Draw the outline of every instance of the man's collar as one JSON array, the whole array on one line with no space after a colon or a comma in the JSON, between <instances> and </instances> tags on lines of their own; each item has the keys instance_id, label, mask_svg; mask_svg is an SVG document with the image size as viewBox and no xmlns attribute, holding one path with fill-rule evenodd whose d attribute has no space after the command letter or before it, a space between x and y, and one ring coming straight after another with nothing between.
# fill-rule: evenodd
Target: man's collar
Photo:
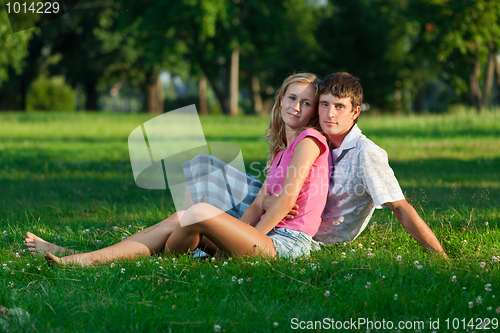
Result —
<instances>
[{"instance_id":1,"label":"man's collar","mask_svg":"<svg viewBox=\"0 0 500 333\"><path fill-rule=\"evenodd\" d=\"M343 151L351 149L355 147L358 140L362 133L357 124L354 124L353 126L347 135L344 139L340 147L332 150L333 159L334 161L338 158L337 157L341 155Z\"/></svg>"}]
</instances>

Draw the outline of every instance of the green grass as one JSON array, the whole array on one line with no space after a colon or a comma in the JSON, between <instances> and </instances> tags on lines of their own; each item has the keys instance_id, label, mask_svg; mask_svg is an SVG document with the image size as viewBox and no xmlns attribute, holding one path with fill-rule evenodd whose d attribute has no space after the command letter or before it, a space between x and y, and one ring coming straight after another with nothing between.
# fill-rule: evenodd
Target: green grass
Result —
<instances>
[{"instance_id":1,"label":"green grass","mask_svg":"<svg viewBox=\"0 0 500 333\"><path fill-rule=\"evenodd\" d=\"M292 330L293 318L304 321L321 321L325 318L346 321L364 318L374 321L392 321L396 327L380 331L397 331L397 321L424 321L424 332L430 332L429 320L440 320L439 332L452 331L453 318L459 318L458 332L464 331L462 319L481 318L500 318L500 267L492 257L500 257L500 172L500 113L411 117L371 117L363 115L359 123L364 133L388 152L391 165L408 199L434 231L452 260L446 261L426 252L402 228L388 209L376 211L367 230L353 243L331 246L307 259L272 261L260 258L204 262L185 257L175 259L157 256L134 261L120 261L91 268L63 267L49 268L42 257L29 256L23 245L25 231L30 230L50 241L83 251L91 251L114 243L131 234L163 219L174 211L168 191L152 191L139 188L134 184L128 155L127 138L131 131L152 116L99 113L0 113L0 306L23 308L31 315L27 325L10 320L10 331L43 332L102 332L125 331L158 332L211 332L216 324L227 332L281 332ZM229 141L240 145L248 169L265 165L267 146L260 140L268 120L254 117L237 118L209 117L201 120L208 142ZM365 325L349 331L367 331ZM484 290L491 283L491 291Z\"/></svg>"}]
</instances>

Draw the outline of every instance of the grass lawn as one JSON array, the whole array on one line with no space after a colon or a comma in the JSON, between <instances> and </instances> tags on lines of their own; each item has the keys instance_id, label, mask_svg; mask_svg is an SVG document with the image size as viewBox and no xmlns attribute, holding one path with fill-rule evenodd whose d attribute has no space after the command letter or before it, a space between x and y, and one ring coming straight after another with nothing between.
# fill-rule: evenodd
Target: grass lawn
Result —
<instances>
[{"instance_id":1,"label":"grass lawn","mask_svg":"<svg viewBox=\"0 0 500 333\"><path fill-rule=\"evenodd\" d=\"M131 131L152 117L143 114L77 113L0 113L0 287L0 305L14 310L8 318L0 314L0 331L22 332L248 332L325 331L343 325L340 331L379 332L403 331L442 332L479 331L481 323L494 332L500 324L500 113L493 112L421 117L361 116L359 126L367 136L387 151L391 165L408 200L430 226L452 259L447 261L427 252L408 235L388 209L376 211L368 228L352 243L333 245L307 258L277 261L260 258L229 258L225 261L201 261L187 257L173 258L157 256L131 261L120 261L90 268L68 267L49 268L42 256L32 257L23 246L25 231L32 231L47 240L82 251L91 251L111 244L165 218L175 211L168 191L141 189L135 185L128 155L127 138ZM207 117L201 119L207 142L234 142L240 146L248 170L253 172L265 164L267 145L260 140L268 120L254 117Z\"/></svg>"}]
</instances>

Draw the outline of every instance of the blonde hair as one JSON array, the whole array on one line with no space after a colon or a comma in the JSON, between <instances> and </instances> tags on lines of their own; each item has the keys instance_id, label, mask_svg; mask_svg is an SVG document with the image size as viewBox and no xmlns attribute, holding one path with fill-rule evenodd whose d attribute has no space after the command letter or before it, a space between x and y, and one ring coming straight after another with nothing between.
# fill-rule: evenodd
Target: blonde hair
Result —
<instances>
[{"instance_id":1,"label":"blonde hair","mask_svg":"<svg viewBox=\"0 0 500 333\"><path fill-rule=\"evenodd\" d=\"M285 124L281 116L282 100L289 86L295 83L307 83L313 85L315 88L315 95L318 99L318 88L320 81L315 74L309 73L297 73L286 78L276 94L274 104L271 111L270 122L263 139L268 140L269 152L269 157L267 163L266 170L269 169L272 163L279 151L286 147L287 143L285 128ZM310 121L308 125L302 128L298 129L297 134L307 128L313 128L322 133L319 123L319 116L317 111Z\"/></svg>"}]
</instances>

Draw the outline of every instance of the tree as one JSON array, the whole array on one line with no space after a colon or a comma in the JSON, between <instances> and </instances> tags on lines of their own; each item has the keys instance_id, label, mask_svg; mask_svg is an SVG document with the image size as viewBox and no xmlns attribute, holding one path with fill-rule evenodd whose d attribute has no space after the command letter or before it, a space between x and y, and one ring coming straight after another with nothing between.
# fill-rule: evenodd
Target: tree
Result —
<instances>
[{"instance_id":1,"label":"tree","mask_svg":"<svg viewBox=\"0 0 500 333\"><path fill-rule=\"evenodd\" d=\"M359 77L364 89L364 99L373 107L377 107L385 111L389 111L398 107L398 95L395 90L400 89L397 83L402 81L403 68L408 68L409 64L405 63L405 57L408 51L404 48L408 34L397 30L407 28L406 22L399 19L399 13L403 4L398 0L331 0L324 9L317 31L316 37L321 49L318 61L318 72L329 73L337 71L345 71ZM396 100L390 98L394 95Z\"/></svg>"},{"instance_id":2,"label":"tree","mask_svg":"<svg viewBox=\"0 0 500 333\"><path fill-rule=\"evenodd\" d=\"M418 14L418 20L421 26L419 37L423 42L419 46L426 49L428 57L434 57L441 62L443 70L454 76L455 84L459 87L467 87L470 105L475 107L478 111L487 106L490 100L496 57L500 48L500 2L485 0L465 0L461 1L441 0L425 0L423 1L412 1L411 7L413 12ZM481 67L486 67L484 93L481 88L480 79L482 75Z\"/></svg>"},{"instance_id":3,"label":"tree","mask_svg":"<svg viewBox=\"0 0 500 333\"><path fill-rule=\"evenodd\" d=\"M274 97L275 87L280 85L285 78L293 72L302 71L317 72L317 61L320 54L320 50L315 33L323 8L312 1L296 0L279 0L263 2L255 0L247 0L248 14L243 24L243 34L244 41L241 42L242 66L242 77L251 91L254 113L263 114L270 111L270 99ZM263 96L265 101L261 101Z\"/></svg>"},{"instance_id":4,"label":"tree","mask_svg":"<svg viewBox=\"0 0 500 333\"><path fill-rule=\"evenodd\" d=\"M26 63L24 60L28 53L28 43L32 36L34 34L38 33L38 29L34 28L15 33L12 32L6 11L4 11L3 2L0 6L0 43L1 47L0 56L0 86L15 75L19 75L22 73ZM0 109L14 109L18 108L19 102L16 98L15 94L7 93L6 89L0 91Z\"/></svg>"},{"instance_id":5,"label":"tree","mask_svg":"<svg viewBox=\"0 0 500 333\"><path fill-rule=\"evenodd\" d=\"M116 29L118 25L117 20L120 10L120 5L112 1L102 1L94 3L81 4L71 11L69 18L56 20L41 27L45 35L45 47L49 48L51 54L61 54L61 60L49 68L52 73L65 76L67 81L74 87L81 86L86 94L85 110L99 110L97 86L100 81L112 68L116 68L116 63L132 62L138 56L134 50L134 40L128 38L128 34Z\"/></svg>"}]
</instances>

